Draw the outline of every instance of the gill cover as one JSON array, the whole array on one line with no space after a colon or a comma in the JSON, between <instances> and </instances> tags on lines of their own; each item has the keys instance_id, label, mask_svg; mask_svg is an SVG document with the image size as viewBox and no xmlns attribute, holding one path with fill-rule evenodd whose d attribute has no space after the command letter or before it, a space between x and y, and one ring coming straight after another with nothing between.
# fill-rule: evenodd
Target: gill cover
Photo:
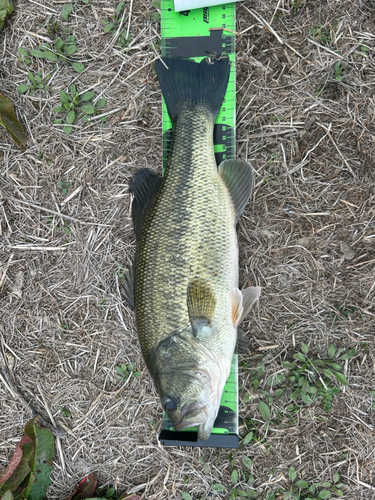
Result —
<instances>
[{"instance_id":1,"label":"gill cover","mask_svg":"<svg viewBox=\"0 0 375 500\"><path fill-rule=\"evenodd\" d=\"M150 353L148 365L161 399L163 408L168 414L175 429L180 430L190 427L197 426L199 439L207 440L212 430L220 405L220 397L225 379L224 370L217 356L209 351L194 335L190 326L181 332L172 334L158 344Z\"/></svg>"}]
</instances>

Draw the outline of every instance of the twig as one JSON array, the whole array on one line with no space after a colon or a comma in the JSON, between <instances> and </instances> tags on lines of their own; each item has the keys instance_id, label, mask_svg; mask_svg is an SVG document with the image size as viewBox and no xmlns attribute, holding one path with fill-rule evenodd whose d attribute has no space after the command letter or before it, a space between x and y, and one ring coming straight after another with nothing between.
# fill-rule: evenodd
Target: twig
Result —
<instances>
[{"instance_id":1,"label":"twig","mask_svg":"<svg viewBox=\"0 0 375 500\"><path fill-rule=\"evenodd\" d=\"M281 45L285 45L297 55L301 58L304 59L304 57L295 49L282 39L267 21L262 18L263 17L252 9L247 8L246 5L243 5L248 12L263 26L267 28L275 37ZM273 21L273 16L272 19Z\"/></svg>"},{"instance_id":2,"label":"twig","mask_svg":"<svg viewBox=\"0 0 375 500\"><path fill-rule=\"evenodd\" d=\"M235 31L231 30L227 28L220 27L217 27L213 28L209 28L208 32L209 31L227 31L236 35L239 35L239 33Z\"/></svg>"},{"instance_id":3,"label":"twig","mask_svg":"<svg viewBox=\"0 0 375 500\"><path fill-rule=\"evenodd\" d=\"M130 27L131 23L131 19L133 3L133 0L130 0L130 4L128 16L128 20L127 33L127 38L129 38Z\"/></svg>"},{"instance_id":4,"label":"twig","mask_svg":"<svg viewBox=\"0 0 375 500\"><path fill-rule=\"evenodd\" d=\"M272 27L267 21L263 19L263 17L252 9L247 8L246 5L243 5L248 11L262 26L267 27L270 32L274 35L279 42L280 44L284 45L284 41L283 40L276 32Z\"/></svg>"},{"instance_id":5,"label":"twig","mask_svg":"<svg viewBox=\"0 0 375 500\"><path fill-rule=\"evenodd\" d=\"M270 23L271 25L273 21L279 7L281 0L278 0L278 2L273 14L271 20L270 19Z\"/></svg>"},{"instance_id":6,"label":"twig","mask_svg":"<svg viewBox=\"0 0 375 500\"><path fill-rule=\"evenodd\" d=\"M330 133L328 131L328 136L335 147L340 156L352 174L355 179L357 177L353 171L345 158L342 154L340 150L336 144Z\"/></svg>"},{"instance_id":7,"label":"twig","mask_svg":"<svg viewBox=\"0 0 375 500\"><path fill-rule=\"evenodd\" d=\"M1 277L0 282L0 291L2 287L5 280L6 275L9 267L14 256L14 254L11 254L6 265Z\"/></svg>"},{"instance_id":8,"label":"twig","mask_svg":"<svg viewBox=\"0 0 375 500\"><path fill-rule=\"evenodd\" d=\"M35 410L31 404L27 402L18 390L13 382L5 361L5 358L0 350L0 378L4 385L12 395L14 399L16 399L34 416L39 416L41 424L45 427L49 428L54 436L62 438L66 436L66 432L59 429L52 425L41 416L39 412Z\"/></svg>"},{"instance_id":9,"label":"twig","mask_svg":"<svg viewBox=\"0 0 375 500\"><path fill-rule=\"evenodd\" d=\"M159 56L157 57L156 57L147 63L142 66L132 73L125 78L124 81L126 81L128 80L133 76L146 67L157 60L158 58L159 60Z\"/></svg>"},{"instance_id":10,"label":"twig","mask_svg":"<svg viewBox=\"0 0 375 500\"><path fill-rule=\"evenodd\" d=\"M126 12L126 10L124 7L124 11L118 27L116 32L113 37L109 45L110 47L114 46L119 36L122 29L122 26ZM127 35L128 37L128 32Z\"/></svg>"},{"instance_id":11,"label":"twig","mask_svg":"<svg viewBox=\"0 0 375 500\"><path fill-rule=\"evenodd\" d=\"M101 118L115 113L122 110L128 106L126 105L119 107L107 112L103 113L99 115L94 116L89 119L88 122L92 122Z\"/></svg>"},{"instance_id":12,"label":"twig","mask_svg":"<svg viewBox=\"0 0 375 500\"><path fill-rule=\"evenodd\" d=\"M26 245L12 245L7 248L9 248L18 250L22 250L43 251L56 251L67 250L69 246L74 243L69 243L63 246L56 247L50 246L52 247L44 246L37 246L25 244Z\"/></svg>"},{"instance_id":13,"label":"twig","mask_svg":"<svg viewBox=\"0 0 375 500\"><path fill-rule=\"evenodd\" d=\"M309 38L308 41L319 47L325 51L330 53L340 59L344 60L346 58L328 48Z\"/></svg>"},{"instance_id":14,"label":"twig","mask_svg":"<svg viewBox=\"0 0 375 500\"><path fill-rule=\"evenodd\" d=\"M314 147L309 150L308 150L303 159L299 164L287 172L284 173L283 176L291 175L293 173L304 166L308 157L319 145L324 139L328 136L332 126L332 123L330 123L327 130L326 134L318 141Z\"/></svg>"},{"instance_id":15,"label":"twig","mask_svg":"<svg viewBox=\"0 0 375 500\"><path fill-rule=\"evenodd\" d=\"M71 220L78 223L86 225L93 225L105 227L111 227L110 225L92 222L88 222L80 220L74 217L63 214L57 211L52 210L29 202L11 197L9 198L14 202L28 205L29 206L39 210L42 211L56 215L64 219Z\"/></svg>"}]
</instances>

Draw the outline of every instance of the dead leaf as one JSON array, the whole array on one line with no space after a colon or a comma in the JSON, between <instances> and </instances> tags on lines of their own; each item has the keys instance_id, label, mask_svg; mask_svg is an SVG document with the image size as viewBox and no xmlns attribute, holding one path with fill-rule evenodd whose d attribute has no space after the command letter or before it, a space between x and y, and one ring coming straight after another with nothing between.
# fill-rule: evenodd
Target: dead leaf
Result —
<instances>
[{"instance_id":1,"label":"dead leaf","mask_svg":"<svg viewBox=\"0 0 375 500\"><path fill-rule=\"evenodd\" d=\"M297 245L303 246L303 247L307 248L309 245L312 239L311 237L303 237L298 240L297 241Z\"/></svg>"},{"instance_id":2,"label":"dead leaf","mask_svg":"<svg viewBox=\"0 0 375 500\"><path fill-rule=\"evenodd\" d=\"M24 282L24 275L23 271L19 271L16 276L16 278L12 289L12 293L18 297L18 298L22 298L22 289Z\"/></svg>"},{"instance_id":3,"label":"dead leaf","mask_svg":"<svg viewBox=\"0 0 375 500\"><path fill-rule=\"evenodd\" d=\"M343 242L341 242L340 245L340 249L344 256L345 261L346 260L350 260L354 258L355 256L355 252L349 247L347 243Z\"/></svg>"},{"instance_id":4,"label":"dead leaf","mask_svg":"<svg viewBox=\"0 0 375 500\"><path fill-rule=\"evenodd\" d=\"M26 145L27 139L24 133L21 125L15 115L13 104L10 100L0 93L0 123L7 131L11 136L15 143L20 146L22 150L26 150Z\"/></svg>"}]
</instances>

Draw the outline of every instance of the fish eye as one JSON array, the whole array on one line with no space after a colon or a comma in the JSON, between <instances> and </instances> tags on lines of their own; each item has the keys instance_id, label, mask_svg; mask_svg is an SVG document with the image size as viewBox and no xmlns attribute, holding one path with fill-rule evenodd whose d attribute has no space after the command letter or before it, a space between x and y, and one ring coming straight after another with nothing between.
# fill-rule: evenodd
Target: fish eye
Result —
<instances>
[{"instance_id":1,"label":"fish eye","mask_svg":"<svg viewBox=\"0 0 375 500\"><path fill-rule=\"evenodd\" d=\"M173 400L169 398L168 398L163 401L163 402L164 409L167 411L172 411L176 409L177 407L176 403Z\"/></svg>"}]
</instances>

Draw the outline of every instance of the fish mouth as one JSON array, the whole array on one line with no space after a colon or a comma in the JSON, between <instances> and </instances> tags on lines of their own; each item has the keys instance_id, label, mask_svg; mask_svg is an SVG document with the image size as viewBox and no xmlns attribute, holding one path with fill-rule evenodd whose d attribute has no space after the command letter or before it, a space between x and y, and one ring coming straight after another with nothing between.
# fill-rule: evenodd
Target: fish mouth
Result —
<instances>
[{"instance_id":1,"label":"fish mouth","mask_svg":"<svg viewBox=\"0 0 375 500\"><path fill-rule=\"evenodd\" d=\"M186 403L181 410L180 416L180 420L174 424L175 429L178 431L189 427L200 426L206 422L207 418L206 410L205 406L198 402Z\"/></svg>"}]
</instances>

